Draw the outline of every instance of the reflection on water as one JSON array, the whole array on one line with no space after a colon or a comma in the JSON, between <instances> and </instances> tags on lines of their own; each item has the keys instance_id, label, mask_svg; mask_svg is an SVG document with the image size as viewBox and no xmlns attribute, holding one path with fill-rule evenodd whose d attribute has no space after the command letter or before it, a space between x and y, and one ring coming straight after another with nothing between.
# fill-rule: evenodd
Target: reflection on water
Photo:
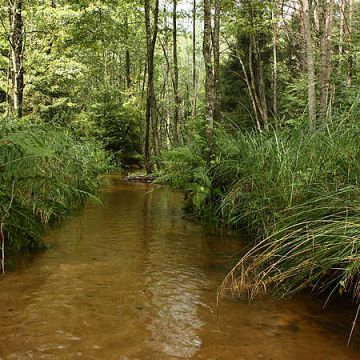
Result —
<instances>
[{"instance_id":1,"label":"reflection on water","mask_svg":"<svg viewBox=\"0 0 360 360\"><path fill-rule=\"evenodd\" d=\"M18 266L15 272L8 274L0 283L0 359L155 359L243 359L302 360L306 357L313 359L360 359L360 347L358 339L347 349L345 345L353 314L353 308L337 311L335 307L323 311L320 303L300 296L290 301L276 301L269 298L249 304L242 302L223 302L218 319L215 311L216 289L229 266L234 261L233 254L241 249L241 242L235 239L203 235L200 226L181 219L181 194L170 192L163 188L140 184L129 184L114 176L110 187L103 192L103 206L88 203L82 214L73 218L49 233L47 241L54 245L49 251L35 256L23 266Z\"/></svg>"}]
</instances>

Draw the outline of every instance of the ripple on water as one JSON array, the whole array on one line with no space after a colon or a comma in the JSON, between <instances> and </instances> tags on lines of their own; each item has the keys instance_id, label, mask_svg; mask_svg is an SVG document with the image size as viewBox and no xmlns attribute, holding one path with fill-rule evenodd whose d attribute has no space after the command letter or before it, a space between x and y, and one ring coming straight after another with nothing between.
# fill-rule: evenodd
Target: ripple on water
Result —
<instances>
[{"instance_id":1,"label":"ripple on water","mask_svg":"<svg viewBox=\"0 0 360 360\"><path fill-rule=\"evenodd\" d=\"M0 283L0 359L23 359L150 360L190 359L245 360L263 359L282 360L303 360L309 358L316 360L351 360L359 358L359 341L346 348L346 338L353 316L352 309L331 308L324 312L320 303L300 296L285 302L267 298L253 303L224 301L220 306L218 318L216 308L216 289L227 270L237 259L242 246L238 239L204 235L200 226L181 218L181 194L148 185L126 183L113 175L113 185L103 192L103 207L89 202L82 213L54 229L47 235L47 241L53 245L49 251L34 256L25 268L9 274Z\"/></svg>"}]
</instances>

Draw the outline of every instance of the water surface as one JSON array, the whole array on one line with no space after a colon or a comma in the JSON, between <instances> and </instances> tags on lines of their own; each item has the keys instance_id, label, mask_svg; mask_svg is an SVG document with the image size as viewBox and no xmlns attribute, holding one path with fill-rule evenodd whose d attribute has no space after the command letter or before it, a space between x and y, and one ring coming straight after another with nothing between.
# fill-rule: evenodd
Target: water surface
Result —
<instances>
[{"instance_id":1,"label":"water surface","mask_svg":"<svg viewBox=\"0 0 360 360\"><path fill-rule=\"evenodd\" d=\"M215 311L216 289L244 244L236 238L205 235L201 227L182 218L182 195L158 186L123 182L119 176L111 176L111 185L102 192L103 206L89 201L81 214L70 219L48 233L47 240L52 246L49 251L34 256L5 277L0 283L0 359L106 359L147 359L151 360L174 359L244 360L261 359L275 360L360 359L359 332L349 349L345 347L355 309L332 306L323 311L320 301L303 296L286 301L278 301L268 298L249 304L245 302L223 302L218 319Z\"/></svg>"}]
</instances>

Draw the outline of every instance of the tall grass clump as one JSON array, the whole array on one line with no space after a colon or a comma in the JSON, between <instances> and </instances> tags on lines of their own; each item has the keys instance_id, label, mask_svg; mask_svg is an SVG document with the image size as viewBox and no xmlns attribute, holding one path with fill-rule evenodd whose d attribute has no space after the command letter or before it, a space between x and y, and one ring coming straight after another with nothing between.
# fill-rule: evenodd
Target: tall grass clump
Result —
<instances>
[{"instance_id":1,"label":"tall grass clump","mask_svg":"<svg viewBox=\"0 0 360 360\"><path fill-rule=\"evenodd\" d=\"M98 176L107 169L107 158L100 145L93 142L76 140L67 131L41 126L24 126L7 124L0 127L0 229L1 245L4 262L5 249L12 250L17 250L42 247L41 235L48 224L61 218L75 208L88 196L96 191L98 184Z\"/></svg>"},{"instance_id":2,"label":"tall grass clump","mask_svg":"<svg viewBox=\"0 0 360 360\"><path fill-rule=\"evenodd\" d=\"M221 223L236 228L246 228L253 234L254 244L229 273L220 287L219 297L248 295L250 299L270 289L281 296L288 296L304 288L322 291L348 293L360 301L360 150L359 144L360 125L348 118L313 132L305 128L288 129L264 133L234 132L217 131L214 159L206 169L203 162L200 167L192 166L195 175L199 168L208 178L209 185L206 194L213 200L203 199L201 206L206 207L209 203L216 209L212 212ZM172 152L172 168L176 167L176 152ZM194 191L194 184L184 189ZM194 175L193 179L199 187L199 182ZM183 162L182 168L191 169Z\"/></svg>"},{"instance_id":3,"label":"tall grass clump","mask_svg":"<svg viewBox=\"0 0 360 360\"><path fill-rule=\"evenodd\" d=\"M228 275L220 288L220 296L246 294L251 298L270 289L284 297L304 288L350 293L358 302L360 298L360 191L359 183L360 169L360 149L358 145L359 127L353 124L343 123L336 127L324 129L311 133L302 129L283 133L261 134L255 136L243 135L236 141L239 146L238 159L239 165L235 168L239 178L231 185L221 204L221 210L230 225L246 224L258 232L257 243L238 263ZM223 162L222 172L235 175L231 160Z\"/></svg>"}]
</instances>

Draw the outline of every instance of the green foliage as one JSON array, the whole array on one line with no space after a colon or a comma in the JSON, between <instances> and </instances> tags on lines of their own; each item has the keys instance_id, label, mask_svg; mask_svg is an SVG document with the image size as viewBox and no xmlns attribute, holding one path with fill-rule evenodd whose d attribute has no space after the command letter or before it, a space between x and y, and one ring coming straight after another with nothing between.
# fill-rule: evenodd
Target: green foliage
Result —
<instances>
[{"instance_id":1,"label":"green foliage","mask_svg":"<svg viewBox=\"0 0 360 360\"><path fill-rule=\"evenodd\" d=\"M110 94L105 94L106 100L100 101L93 104L91 108L90 117L96 126L95 134L98 138L103 139L107 150L115 155L116 162L121 166L140 164L142 150L141 147L141 122L144 115L142 109L142 105L135 96L131 96L123 104Z\"/></svg>"},{"instance_id":2,"label":"green foliage","mask_svg":"<svg viewBox=\"0 0 360 360\"><path fill-rule=\"evenodd\" d=\"M75 208L87 197L95 193L99 182L98 177L108 168L108 160L99 143L75 140L68 132L54 128L38 126L17 126L7 123L0 130L0 222L3 229L7 247L18 250L42 246L41 235L48 224L61 218Z\"/></svg>"},{"instance_id":3,"label":"green foliage","mask_svg":"<svg viewBox=\"0 0 360 360\"><path fill-rule=\"evenodd\" d=\"M54 125L69 129L80 138L96 138L105 144L107 150L116 153L117 160L122 164L140 162L143 113L144 106L140 94L142 90L143 71L144 67L142 59L145 55L145 38L143 34L143 15L136 1L124 1L120 4L114 0L98 1L55 1L54 7L51 2L27 2L23 4L23 19L26 32L26 46L24 60L25 76L24 117L33 123ZM9 58L8 25L5 20L1 29L0 48L0 112L4 114L8 112L9 108L5 101L7 92L11 96L8 80ZM127 85L126 76L127 66L124 55L128 50L130 65L131 88ZM4 2L0 7L0 15L7 20L8 7Z\"/></svg>"},{"instance_id":4,"label":"green foliage","mask_svg":"<svg viewBox=\"0 0 360 360\"><path fill-rule=\"evenodd\" d=\"M173 151L170 166L165 162L168 182L191 192L190 200L195 203L198 215L210 214L216 218L218 223L225 224L235 228L246 227L256 236L257 243L237 265L225 280L220 295L247 293L251 298L271 287L277 289L281 295L289 295L305 287L352 293L356 300L360 300L359 285L360 264L357 260L360 255L359 181L360 167L360 151L358 145L360 129L354 112L350 117L344 117L337 123L311 134L307 128L297 127L279 132L259 133L238 133L231 135L224 131L217 131L215 150L216 157L208 168L199 149L190 148Z\"/></svg>"}]
</instances>

